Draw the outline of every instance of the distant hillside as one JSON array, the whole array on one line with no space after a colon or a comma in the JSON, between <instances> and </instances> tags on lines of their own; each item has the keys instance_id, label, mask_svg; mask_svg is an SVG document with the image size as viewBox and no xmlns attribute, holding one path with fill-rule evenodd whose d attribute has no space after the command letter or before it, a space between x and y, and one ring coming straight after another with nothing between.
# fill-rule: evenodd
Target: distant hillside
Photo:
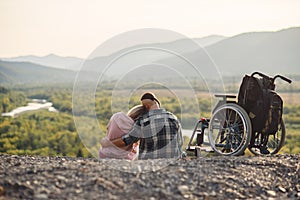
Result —
<instances>
[{"instance_id":1,"label":"distant hillside","mask_svg":"<svg viewBox=\"0 0 300 200\"><path fill-rule=\"evenodd\" d=\"M213 35L209 36L201 38L194 38L193 40L197 42L197 43L203 47L206 47L214 44L221 41L222 40L226 39L226 37L224 36L216 35Z\"/></svg>"},{"instance_id":2,"label":"distant hillside","mask_svg":"<svg viewBox=\"0 0 300 200\"><path fill-rule=\"evenodd\" d=\"M62 70L46 67L55 65L62 68L72 68L72 70L79 70L74 65L83 62L84 66L83 80L97 81L99 76L107 78L119 80L121 78L128 80L154 81L158 79L177 81L178 78L183 79L188 76L199 77L199 71L207 78L214 78L216 73L212 73L215 64L218 68L222 76L240 76L256 71L261 71L271 75L280 73L284 75L295 74L300 74L300 27L296 27L274 32L254 32L241 34L228 38L221 36L211 36L203 38L187 39L183 39L165 43L158 43L142 44L125 48L106 56L97 55L91 59L83 61L82 59L70 57L61 57L54 55L50 55L43 57L37 57L33 56L12 58L15 62L0 61L0 82L41 82L66 81L73 80L75 73L68 70ZM23 59L27 59L33 62L41 62L45 66L26 62L18 62ZM205 49L200 49L198 44ZM190 61L197 66L191 65Z\"/></svg>"},{"instance_id":3,"label":"distant hillside","mask_svg":"<svg viewBox=\"0 0 300 200\"><path fill-rule=\"evenodd\" d=\"M297 28L292 28L275 32L260 32L246 33L242 34L222 40L205 48L212 61L216 64L223 76L238 76L256 71L262 71L271 75L279 73L286 74L300 74L300 58L299 54L300 50L300 27ZM185 57L191 60L196 60L199 68L204 71L209 70L208 67L207 56L196 51L194 52L189 52L183 55ZM175 68L188 68L188 66L182 62L178 62L176 55L163 60L158 61Z\"/></svg>"},{"instance_id":4,"label":"distant hillside","mask_svg":"<svg viewBox=\"0 0 300 200\"><path fill-rule=\"evenodd\" d=\"M169 58L174 53L180 55L191 53L199 48L214 44L227 38L223 36L212 35L207 37L202 38L188 39L185 38L170 42L162 43L158 43L142 44L129 47L123 49L115 52L107 56L98 56L88 60L84 64L84 69L88 71L92 71L103 72L110 77L117 78L121 75L125 74L131 78L145 79L150 78L162 77L164 78L169 77L173 77L174 71L170 73L170 66L166 65L165 67L159 65L161 60ZM193 71L190 75L194 75ZM161 64L165 64L163 61ZM183 71L180 68L179 71ZM139 75L143 74L143 76Z\"/></svg>"},{"instance_id":5,"label":"distant hillside","mask_svg":"<svg viewBox=\"0 0 300 200\"><path fill-rule=\"evenodd\" d=\"M59 69L52 68L39 65L27 62L14 62L0 61L0 83L12 84L33 83L49 83L70 82L74 81L75 73L74 71Z\"/></svg>"},{"instance_id":6,"label":"distant hillside","mask_svg":"<svg viewBox=\"0 0 300 200\"><path fill-rule=\"evenodd\" d=\"M48 54L50 55L42 56L43 57L30 55L28 56L23 56L11 58L2 58L0 59L4 61L21 62L29 62L45 66L63 69L73 70L77 71L80 67L83 60L83 59L75 57L63 57L52 54Z\"/></svg>"},{"instance_id":7,"label":"distant hillside","mask_svg":"<svg viewBox=\"0 0 300 200\"><path fill-rule=\"evenodd\" d=\"M53 54L48 54L50 55L42 56L36 56L32 55L15 57L9 58L0 58L0 59L4 61L17 62L29 62L49 67L53 67L55 68L72 70L77 71L80 69L81 65L84 61L84 59L75 57L64 57ZM222 40L226 38L227 37L216 35L212 35L206 37L193 39L194 41L203 47L213 44ZM166 43L160 44L158 45L162 48L170 48L168 47L184 50L189 48L185 46L184 47L185 42L181 40L177 40L177 41L168 42ZM128 47L120 51L128 50L132 48L132 47ZM133 48L135 48L141 46L139 45L134 47ZM148 45L146 46L152 46L150 45L152 44Z\"/></svg>"},{"instance_id":8,"label":"distant hillside","mask_svg":"<svg viewBox=\"0 0 300 200\"><path fill-rule=\"evenodd\" d=\"M300 27L296 27L274 32L257 32L245 33L228 38L216 38L220 41L211 42L205 49L208 55L196 45L184 39L168 43L140 45L124 49L108 56L98 57L85 63L88 69L92 71L96 70L104 72L104 68L108 66L109 62L117 58L115 62L106 69L105 73L110 76L117 77L125 73L128 77L132 73L132 77L142 74L136 70L145 70L142 77L138 76L138 78L170 76L173 72L183 74L186 76L191 76L195 75L195 71L191 65L183 59L190 61L196 64L199 70L205 74L209 74L214 66L212 63L216 64L222 76L239 76L250 73L254 71L261 71L271 75L279 73L284 74L300 74ZM145 49L125 55L127 56L117 57L127 52L129 52L134 49ZM165 49L175 52L180 52L180 56L171 54L163 51ZM157 50L144 50L148 47L153 47Z\"/></svg>"},{"instance_id":9,"label":"distant hillside","mask_svg":"<svg viewBox=\"0 0 300 200\"><path fill-rule=\"evenodd\" d=\"M241 34L221 41L206 48L208 52L220 69L223 74L229 75L233 74L237 75L247 73L258 70L272 74L277 73L290 74L295 73L300 74L300 27L295 28L291 28L275 32L257 32Z\"/></svg>"}]
</instances>

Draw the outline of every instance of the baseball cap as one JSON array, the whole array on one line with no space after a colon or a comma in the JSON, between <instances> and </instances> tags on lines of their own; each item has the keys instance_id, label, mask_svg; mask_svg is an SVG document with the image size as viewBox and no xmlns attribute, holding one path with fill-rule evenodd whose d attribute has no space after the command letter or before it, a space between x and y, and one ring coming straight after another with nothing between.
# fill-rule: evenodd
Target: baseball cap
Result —
<instances>
[{"instance_id":1,"label":"baseball cap","mask_svg":"<svg viewBox=\"0 0 300 200\"><path fill-rule=\"evenodd\" d=\"M149 99L155 101L160 105L160 103L158 99L156 97L152 92L147 92L143 94L141 98L141 101L145 99Z\"/></svg>"}]
</instances>

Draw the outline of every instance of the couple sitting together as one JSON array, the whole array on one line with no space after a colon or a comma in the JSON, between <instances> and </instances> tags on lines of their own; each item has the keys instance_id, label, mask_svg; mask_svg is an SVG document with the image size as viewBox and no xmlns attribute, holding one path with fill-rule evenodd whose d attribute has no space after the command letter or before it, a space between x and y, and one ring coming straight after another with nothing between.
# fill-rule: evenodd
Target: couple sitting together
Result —
<instances>
[{"instance_id":1,"label":"couple sitting together","mask_svg":"<svg viewBox=\"0 0 300 200\"><path fill-rule=\"evenodd\" d=\"M114 158L134 160L139 159L174 158L180 158L182 154L181 148L183 141L182 137L181 126L176 116L164 109L160 108L160 103L153 93L148 92L142 95L141 100L142 105L139 105L134 107L128 111L127 115L122 112L115 113L111 118L107 127L107 136L101 140L101 147L99 151L99 158Z\"/></svg>"}]
</instances>

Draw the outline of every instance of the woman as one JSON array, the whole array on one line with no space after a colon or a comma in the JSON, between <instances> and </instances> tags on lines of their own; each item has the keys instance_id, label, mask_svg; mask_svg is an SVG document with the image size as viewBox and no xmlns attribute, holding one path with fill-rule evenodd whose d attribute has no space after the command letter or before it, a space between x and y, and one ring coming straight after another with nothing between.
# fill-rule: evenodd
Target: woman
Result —
<instances>
[{"instance_id":1,"label":"woman","mask_svg":"<svg viewBox=\"0 0 300 200\"><path fill-rule=\"evenodd\" d=\"M138 143L133 144L133 145L122 148L117 147L110 142L110 140L113 140L121 137L132 129L135 120L136 120L146 112L146 110L144 106L140 105L138 105L129 110L127 114L120 112L113 114L107 126L107 136L101 140L101 147L99 151L99 157L102 158L113 158L126 159L133 160L137 158L138 154Z\"/></svg>"}]
</instances>

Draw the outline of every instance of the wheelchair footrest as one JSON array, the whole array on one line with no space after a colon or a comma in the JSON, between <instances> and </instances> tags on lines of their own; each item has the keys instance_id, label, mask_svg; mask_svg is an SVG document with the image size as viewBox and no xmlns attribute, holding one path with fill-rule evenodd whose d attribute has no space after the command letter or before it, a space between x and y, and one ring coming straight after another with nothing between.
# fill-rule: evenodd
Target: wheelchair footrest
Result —
<instances>
[{"instance_id":1,"label":"wheelchair footrest","mask_svg":"<svg viewBox=\"0 0 300 200\"><path fill-rule=\"evenodd\" d=\"M214 150L209 146L191 146L185 150L190 151L195 151L197 147L198 149L199 147L200 151L210 152L213 152Z\"/></svg>"}]
</instances>

